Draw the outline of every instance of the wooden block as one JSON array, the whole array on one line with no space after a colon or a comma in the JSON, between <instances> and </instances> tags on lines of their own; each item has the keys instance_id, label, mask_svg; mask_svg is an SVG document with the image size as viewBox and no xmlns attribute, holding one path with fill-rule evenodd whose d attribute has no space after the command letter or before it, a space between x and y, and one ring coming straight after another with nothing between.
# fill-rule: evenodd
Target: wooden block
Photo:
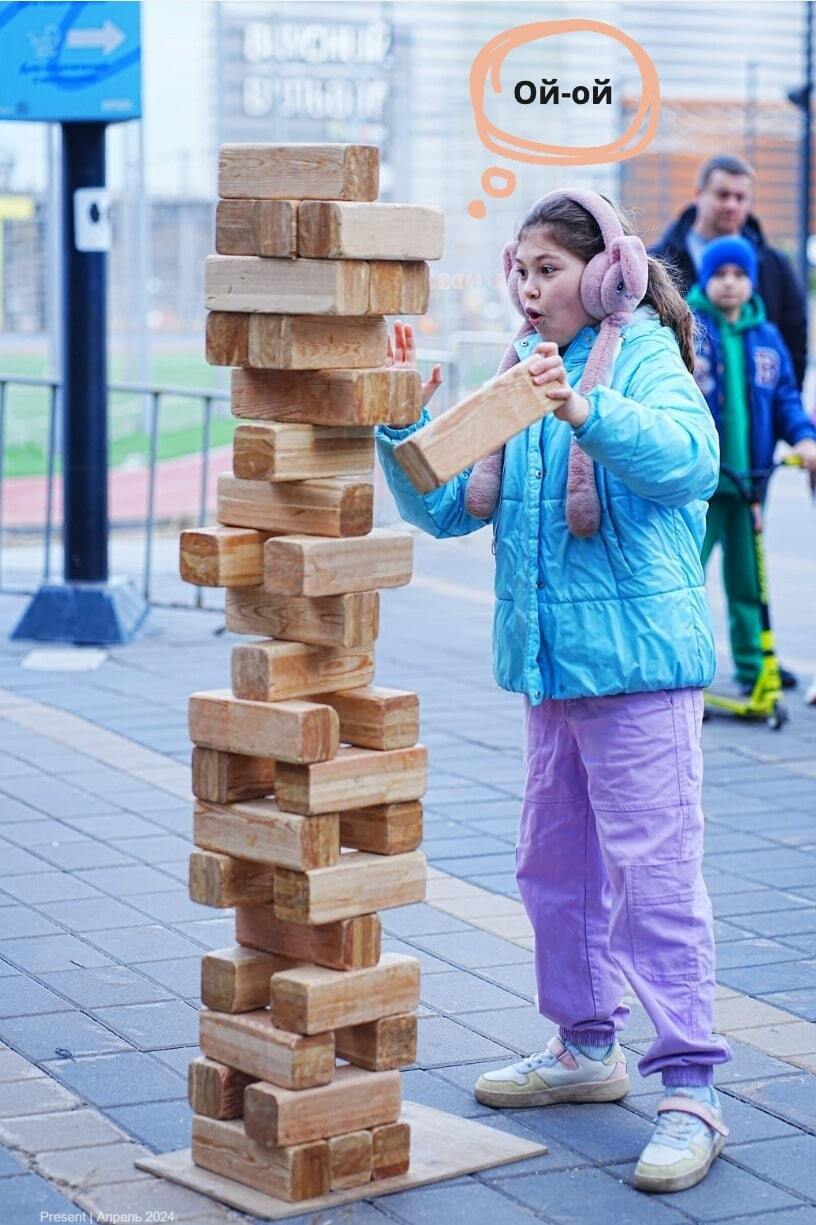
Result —
<instances>
[{"instance_id":1,"label":"wooden block","mask_svg":"<svg viewBox=\"0 0 816 1225\"><path fill-rule=\"evenodd\" d=\"M369 265L362 261L290 259L269 259L252 256L213 255L205 258L204 303L208 310L287 315L334 316L361 316L386 313L368 308L372 289ZM380 279L381 288L376 300L383 300L396 289L396 277ZM416 276L410 286L416 295Z\"/></svg>"},{"instance_id":2,"label":"wooden block","mask_svg":"<svg viewBox=\"0 0 816 1225\"><path fill-rule=\"evenodd\" d=\"M308 815L326 812L339 812L345 816L346 810L362 808L373 805L399 807L402 802L418 800L424 793L427 782L427 749L420 744L409 748L381 752L353 747L341 747L331 762L307 766L281 765L278 770L276 798L281 810Z\"/></svg>"},{"instance_id":3,"label":"wooden block","mask_svg":"<svg viewBox=\"0 0 816 1225\"><path fill-rule=\"evenodd\" d=\"M374 966L379 962L381 951L381 924L378 916L373 913L316 926L287 922L276 917L272 905L247 907L239 905L236 909L236 939L240 944L280 954L299 962L311 962L338 970L351 970Z\"/></svg>"},{"instance_id":4,"label":"wooden block","mask_svg":"<svg viewBox=\"0 0 816 1225\"><path fill-rule=\"evenodd\" d=\"M372 1129L372 1179L377 1181L407 1173L410 1165L410 1125L406 1122L389 1123Z\"/></svg>"},{"instance_id":5,"label":"wooden block","mask_svg":"<svg viewBox=\"0 0 816 1225\"><path fill-rule=\"evenodd\" d=\"M215 251L223 255L250 255L294 259L297 254L297 224L298 202L294 200L219 200L216 210Z\"/></svg>"},{"instance_id":6,"label":"wooden block","mask_svg":"<svg viewBox=\"0 0 816 1225\"><path fill-rule=\"evenodd\" d=\"M244 1101L244 1117L246 1133L259 1144L271 1147L280 1147L343 1134L363 1128L393 1122L399 1118L402 1102L400 1079L398 1072L373 1073L351 1066L337 1067L333 1082L318 1088L294 1091L263 1083L256 1083L247 1090Z\"/></svg>"},{"instance_id":7,"label":"wooden block","mask_svg":"<svg viewBox=\"0 0 816 1225\"><path fill-rule=\"evenodd\" d=\"M339 862L332 867L302 873L281 869L276 873L274 910L277 917L292 922L311 924L321 924L424 900L427 874L425 856L418 850L403 855L381 856L355 851L341 854Z\"/></svg>"},{"instance_id":8,"label":"wooden block","mask_svg":"<svg viewBox=\"0 0 816 1225\"><path fill-rule=\"evenodd\" d=\"M268 1002L271 977L280 970L294 967L291 959L237 946L208 953L202 958L201 973L201 997L205 1006L217 1012L230 1013L245 1013L264 1008Z\"/></svg>"},{"instance_id":9,"label":"wooden block","mask_svg":"<svg viewBox=\"0 0 816 1225\"><path fill-rule=\"evenodd\" d=\"M374 439L372 427L336 427L289 423L238 425L233 436L233 470L236 478L269 481L294 481L370 473L374 462Z\"/></svg>"},{"instance_id":10,"label":"wooden block","mask_svg":"<svg viewBox=\"0 0 816 1225\"><path fill-rule=\"evenodd\" d=\"M325 596L404 585L411 581L414 539L405 531L376 528L363 537L353 540L321 539L306 535L286 535L267 541L264 554L264 587L268 591L283 595Z\"/></svg>"},{"instance_id":11,"label":"wooden block","mask_svg":"<svg viewBox=\"0 0 816 1225\"><path fill-rule=\"evenodd\" d=\"M197 850L191 853L189 863L189 896L194 902L213 907L226 908L240 904L248 906L270 904L274 901L274 868L226 855L203 850Z\"/></svg>"},{"instance_id":12,"label":"wooden block","mask_svg":"<svg viewBox=\"0 0 816 1225\"><path fill-rule=\"evenodd\" d=\"M184 581L198 586L243 588L255 586L262 580L263 558L263 544L269 533L250 529L219 526L185 530L180 534L180 575Z\"/></svg>"},{"instance_id":13,"label":"wooden block","mask_svg":"<svg viewBox=\"0 0 816 1225\"><path fill-rule=\"evenodd\" d=\"M259 642L235 645L231 657L231 677L233 693L240 698L261 701L272 701L308 696L326 689L339 690L367 685L374 678L375 664L373 651L351 652L330 647L267 639Z\"/></svg>"},{"instance_id":14,"label":"wooden block","mask_svg":"<svg viewBox=\"0 0 816 1225\"><path fill-rule=\"evenodd\" d=\"M235 526L254 526L281 533L308 533L320 537L360 537L370 532L373 522L373 485L368 481L351 478L341 478L273 483L257 480L241 480L230 474L221 474L218 479L218 521Z\"/></svg>"},{"instance_id":15,"label":"wooden block","mask_svg":"<svg viewBox=\"0 0 816 1225\"><path fill-rule=\"evenodd\" d=\"M366 1184L371 1180L373 1172L373 1143L371 1131L365 1130L329 1138L327 1142L329 1149L332 1191Z\"/></svg>"},{"instance_id":16,"label":"wooden block","mask_svg":"<svg viewBox=\"0 0 816 1225\"><path fill-rule=\"evenodd\" d=\"M353 971L337 971L318 966L304 965L273 975L270 991L270 1010L273 1022L281 1028L307 1034L326 1032L405 1012L415 1008L419 1000L420 972L419 962L415 958L393 953L383 954L377 966Z\"/></svg>"},{"instance_id":17,"label":"wooden block","mask_svg":"<svg viewBox=\"0 0 816 1225\"><path fill-rule=\"evenodd\" d=\"M290 1202L305 1200L328 1193L331 1183L331 1173L329 1145L324 1141L274 1150L261 1147L247 1137L242 1122L218 1120L201 1116L193 1116L191 1156L195 1165L274 1197Z\"/></svg>"},{"instance_id":18,"label":"wooden block","mask_svg":"<svg viewBox=\"0 0 816 1225\"><path fill-rule=\"evenodd\" d=\"M384 203L359 204L325 200L318 200L301 203L298 215L298 252L302 257L330 259L402 260L407 261L434 260L442 257L444 230L444 211L440 208L406 204Z\"/></svg>"},{"instance_id":19,"label":"wooden block","mask_svg":"<svg viewBox=\"0 0 816 1225\"><path fill-rule=\"evenodd\" d=\"M421 414L421 380L417 370L392 366L377 369L300 371L233 369L231 376L231 412L237 418L311 424L327 427L361 427L381 424L404 426L416 422Z\"/></svg>"},{"instance_id":20,"label":"wooden block","mask_svg":"<svg viewBox=\"0 0 816 1225\"><path fill-rule=\"evenodd\" d=\"M245 1088L253 1082L253 1078L240 1071L204 1057L200 1057L191 1061L188 1067L188 1097L192 1113L218 1119L233 1119L243 1117L243 1096Z\"/></svg>"},{"instance_id":21,"label":"wooden block","mask_svg":"<svg viewBox=\"0 0 816 1225\"><path fill-rule=\"evenodd\" d=\"M339 858L339 817L335 815L307 818L282 812L272 798L218 805L197 800L194 812L194 841L197 846L248 861L304 870L333 865Z\"/></svg>"},{"instance_id":22,"label":"wooden block","mask_svg":"<svg viewBox=\"0 0 816 1225\"><path fill-rule=\"evenodd\" d=\"M368 315L423 314L428 310L430 294L430 276L428 264L421 262L400 262L378 261L370 264L370 278Z\"/></svg>"},{"instance_id":23,"label":"wooden block","mask_svg":"<svg viewBox=\"0 0 816 1225\"><path fill-rule=\"evenodd\" d=\"M274 794L275 762L272 758L253 757L210 749L195 747L192 754L192 791L197 798L215 803L230 803L237 800L261 798Z\"/></svg>"},{"instance_id":24,"label":"wooden block","mask_svg":"<svg viewBox=\"0 0 816 1225\"><path fill-rule=\"evenodd\" d=\"M423 812L421 803L416 801L404 803L386 803L340 813L340 834L341 846L383 855L400 854L417 849L421 845L423 834Z\"/></svg>"},{"instance_id":25,"label":"wooden block","mask_svg":"<svg viewBox=\"0 0 816 1225\"><path fill-rule=\"evenodd\" d=\"M225 603L227 629L234 633L252 634L292 641L310 643L354 650L373 647L379 631L379 592L361 592L323 597L280 596L254 589L243 591L226 591Z\"/></svg>"},{"instance_id":26,"label":"wooden block","mask_svg":"<svg viewBox=\"0 0 816 1225\"><path fill-rule=\"evenodd\" d=\"M235 1015L203 1008L200 1015L200 1047L206 1056L262 1080L293 1089L302 1089L331 1082L335 1070L334 1035L324 1034L307 1037L280 1030L272 1022L268 1009Z\"/></svg>"},{"instance_id":27,"label":"wooden block","mask_svg":"<svg viewBox=\"0 0 816 1225\"><path fill-rule=\"evenodd\" d=\"M387 329L384 319L374 316L362 317L298 315L288 314L253 314L237 316L246 320L247 361L231 363L257 368L295 370L353 369L384 366L387 359Z\"/></svg>"},{"instance_id":28,"label":"wooden block","mask_svg":"<svg viewBox=\"0 0 816 1225\"><path fill-rule=\"evenodd\" d=\"M207 363L219 366L249 366L249 340L248 317L236 312L209 312L206 318L205 331L205 355Z\"/></svg>"},{"instance_id":29,"label":"wooden block","mask_svg":"<svg viewBox=\"0 0 816 1225\"><path fill-rule=\"evenodd\" d=\"M320 695L315 700L332 706L340 718L340 740L352 745L382 751L414 746L419 736L419 702L417 693L370 686L358 689Z\"/></svg>"},{"instance_id":30,"label":"wooden block","mask_svg":"<svg viewBox=\"0 0 816 1225\"><path fill-rule=\"evenodd\" d=\"M430 492L465 470L481 458L500 448L508 439L558 408L561 402L548 397L544 387L533 385L528 369L536 357L530 357L496 378L396 446L393 454L419 492Z\"/></svg>"},{"instance_id":31,"label":"wooden block","mask_svg":"<svg viewBox=\"0 0 816 1225\"><path fill-rule=\"evenodd\" d=\"M379 149L375 146L347 144L304 144L288 143L274 144L223 144L219 150L218 193L222 198L297 199L329 199L359 201L375 201L379 188Z\"/></svg>"},{"instance_id":32,"label":"wooden block","mask_svg":"<svg viewBox=\"0 0 816 1225\"><path fill-rule=\"evenodd\" d=\"M392 1070L409 1066L416 1061L418 1029L416 1014L394 1015L335 1031L336 1055L355 1065L374 1071Z\"/></svg>"},{"instance_id":33,"label":"wooden block","mask_svg":"<svg viewBox=\"0 0 816 1225\"><path fill-rule=\"evenodd\" d=\"M336 755L339 744L339 719L333 707L308 702L292 701L273 703L247 702L236 698L226 689L193 694L189 700L189 735L195 745L222 751L303 763L328 759Z\"/></svg>"}]
</instances>

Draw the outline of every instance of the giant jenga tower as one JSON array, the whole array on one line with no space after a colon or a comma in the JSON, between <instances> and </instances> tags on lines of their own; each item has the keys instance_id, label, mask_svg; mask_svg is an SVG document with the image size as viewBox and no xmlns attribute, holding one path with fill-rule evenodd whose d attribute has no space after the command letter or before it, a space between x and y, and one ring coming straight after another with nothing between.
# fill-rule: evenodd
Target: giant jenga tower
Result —
<instances>
[{"instance_id":1,"label":"giant jenga tower","mask_svg":"<svg viewBox=\"0 0 816 1225\"><path fill-rule=\"evenodd\" d=\"M381 954L380 909L419 901L425 896L426 864L420 849L427 754L418 742L418 695L374 686L380 588L404 585L411 577L412 541L408 532L373 529L374 425L413 423L420 414L420 378L414 369L388 367L386 315L423 313L428 304L428 260L442 255L442 212L434 208L378 203L378 149L338 145L226 145L220 152L216 250L206 266L207 360L233 368L231 402L236 418L233 473L219 478L217 526L183 533L180 573L193 584L226 587L226 627L252 638L232 649L231 690L194 693L189 706L195 809L189 892L197 903L236 909L236 946L203 957L200 1043L204 1056L189 1066L195 1165L291 1202L404 1173L410 1164L410 1128L401 1120L400 1068L415 1061L419 966L413 957Z\"/></svg>"}]
</instances>

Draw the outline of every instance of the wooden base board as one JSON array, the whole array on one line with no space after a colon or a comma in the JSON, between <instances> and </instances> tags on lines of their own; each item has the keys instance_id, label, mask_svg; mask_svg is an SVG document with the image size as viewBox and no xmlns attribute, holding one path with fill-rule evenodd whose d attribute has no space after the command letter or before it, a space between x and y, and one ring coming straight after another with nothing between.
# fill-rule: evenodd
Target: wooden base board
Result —
<instances>
[{"instance_id":1,"label":"wooden base board","mask_svg":"<svg viewBox=\"0 0 816 1225\"><path fill-rule=\"evenodd\" d=\"M277 1220L332 1208L349 1202L381 1196L546 1154L546 1145L525 1140L511 1134L416 1103L405 1101L401 1118L411 1124L411 1168L406 1174L337 1191L305 1201L289 1203L192 1165L189 1149L136 1161L137 1168L186 1187L256 1217L269 1220Z\"/></svg>"}]
</instances>

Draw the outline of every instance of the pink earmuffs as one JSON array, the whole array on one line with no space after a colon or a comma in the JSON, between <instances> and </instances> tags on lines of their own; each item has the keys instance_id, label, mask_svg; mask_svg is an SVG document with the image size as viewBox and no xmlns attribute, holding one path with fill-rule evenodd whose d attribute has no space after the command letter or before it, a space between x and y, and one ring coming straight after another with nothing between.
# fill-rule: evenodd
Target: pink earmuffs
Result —
<instances>
[{"instance_id":1,"label":"pink earmuffs","mask_svg":"<svg viewBox=\"0 0 816 1225\"><path fill-rule=\"evenodd\" d=\"M600 329L586 363L578 388L582 395L611 377L621 329L645 296L648 279L648 258L641 238L625 235L614 207L596 192L586 189L551 192L536 203L535 209L545 202L566 198L585 208L597 221L604 243L604 250L588 261L582 274L579 289L582 303L588 315L600 322ZM597 532L600 520L600 506L595 482L593 462L572 439L570 449L567 487L566 516L569 529L576 537L589 537ZM465 496L466 508L476 518L489 519L495 510L500 490L503 456L502 449L477 462L469 478ZM496 372L501 374L519 361L514 343L535 332L526 315L518 292L519 271L514 267L518 241L507 243L502 254L504 271L511 300L524 321Z\"/></svg>"}]
</instances>

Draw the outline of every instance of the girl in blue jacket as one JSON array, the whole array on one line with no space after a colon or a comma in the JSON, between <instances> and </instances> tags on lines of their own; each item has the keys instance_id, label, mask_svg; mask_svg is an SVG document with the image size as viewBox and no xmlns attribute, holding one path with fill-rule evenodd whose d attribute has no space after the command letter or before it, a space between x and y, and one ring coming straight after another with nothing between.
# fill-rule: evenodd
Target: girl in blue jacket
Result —
<instances>
[{"instance_id":1,"label":"girl in blue jacket","mask_svg":"<svg viewBox=\"0 0 816 1225\"><path fill-rule=\"evenodd\" d=\"M525 787L516 857L519 889L534 932L539 1011L560 1027L542 1052L479 1079L475 1095L488 1105L513 1107L619 1099L629 1091L626 1063L617 1036L627 1020L626 987L631 984L655 1026L657 1037L639 1066L642 1074L660 1072L666 1089L655 1131L637 1166L634 1183L645 1190L675 1191L700 1181L723 1146L725 1133L712 1068L731 1057L725 1042L713 1035L714 953L711 907L702 877L702 690L713 678L715 656L700 559L707 499L718 482L718 446L715 425L693 377L692 316L661 264L649 258L607 200L593 192L578 190L547 195L530 210L504 256L512 300L525 320L512 348L519 360L534 355L529 375L561 404L558 410L511 439L500 457L500 495L491 514L489 505L497 457L487 461L487 482L478 465L431 493L419 495L392 455L395 444L430 420L427 407L415 427L377 427L378 454L402 517L438 538L470 533L492 520L495 543L494 673L500 686L525 695ZM412 331L397 324L395 360L413 362ZM437 371L423 389L426 403L439 381Z\"/></svg>"}]
</instances>

